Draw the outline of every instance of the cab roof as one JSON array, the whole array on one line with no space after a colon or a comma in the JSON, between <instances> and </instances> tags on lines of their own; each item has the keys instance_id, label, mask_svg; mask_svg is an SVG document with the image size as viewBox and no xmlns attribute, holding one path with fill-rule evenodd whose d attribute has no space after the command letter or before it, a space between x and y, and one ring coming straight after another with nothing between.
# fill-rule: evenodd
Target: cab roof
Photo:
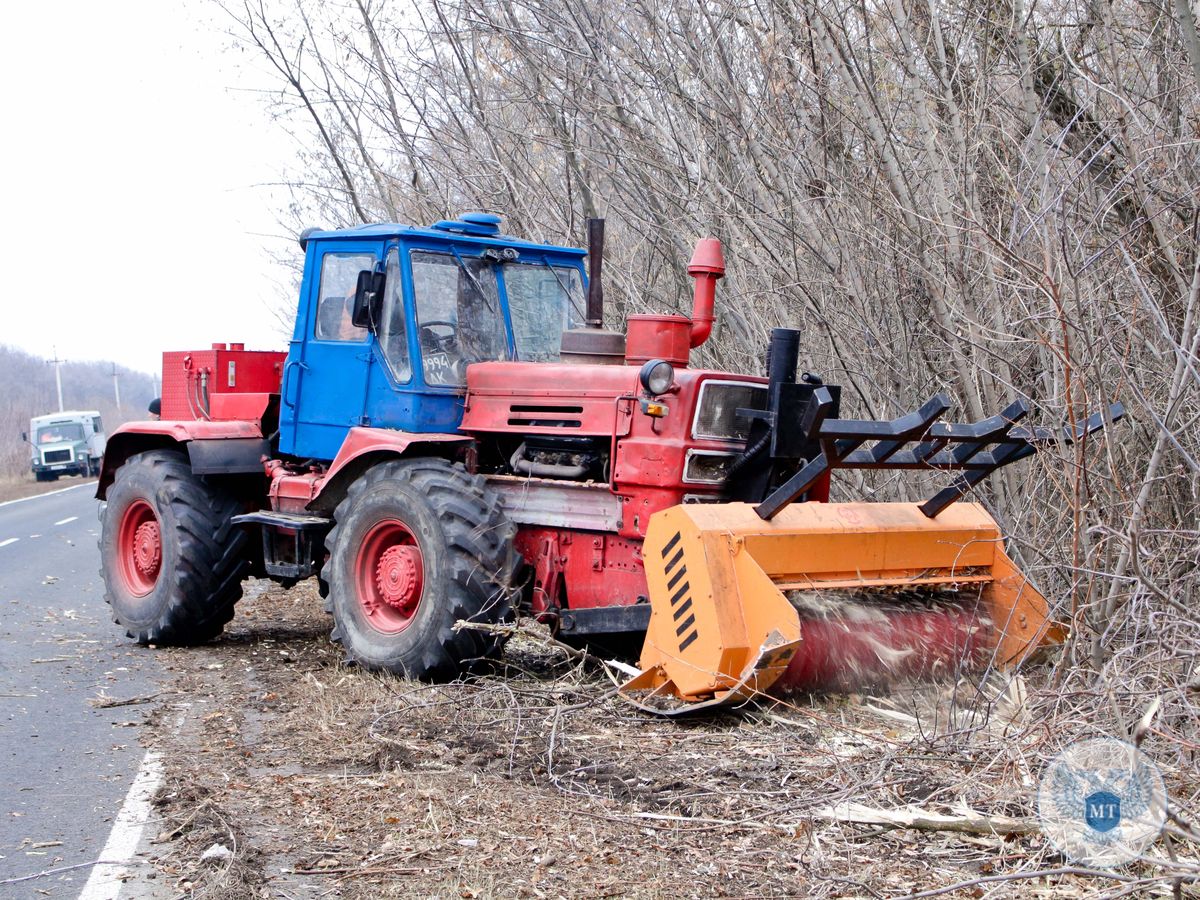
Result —
<instances>
[{"instance_id":1,"label":"cab roof","mask_svg":"<svg viewBox=\"0 0 1200 900\"><path fill-rule=\"evenodd\" d=\"M65 411L37 416L31 418L31 424L35 423L40 424L70 423L78 419L99 417L101 413L97 410L67 410Z\"/></svg>"},{"instance_id":2,"label":"cab roof","mask_svg":"<svg viewBox=\"0 0 1200 900\"><path fill-rule=\"evenodd\" d=\"M464 214L454 220L443 220L426 227L411 226L398 223L376 223L335 230L307 229L298 238L303 249L309 240L365 239L384 240L391 238L414 238L491 246L509 246L541 252L582 257L587 253L582 249L527 241L500 233L501 217L493 214L472 212Z\"/></svg>"}]
</instances>

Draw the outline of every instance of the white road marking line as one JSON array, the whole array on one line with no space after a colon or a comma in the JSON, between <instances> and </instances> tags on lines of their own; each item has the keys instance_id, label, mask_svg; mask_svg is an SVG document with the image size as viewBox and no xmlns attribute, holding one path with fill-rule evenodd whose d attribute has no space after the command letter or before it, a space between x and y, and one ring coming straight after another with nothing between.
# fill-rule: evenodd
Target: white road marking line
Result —
<instances>
[{"instance_id":1,"label":"white road marking line","mask_svg":"<svg viewBox=\"0 0 1200 900\"><path fill-rule=\"evenodd\" d=\"M44 493L2 502L0 502L0 507L42 498L59 494L95 484L95 480L89 482L85 482L67 487Z\"/></svg>"},{"instance_id":2,"label":"white road marking line","mask_svg":"<svg viewBox=\"0 0 1200 900\"><path fill-rule=\"evenodd\" d=\"M145 826L152 816L151 801L163 778L161 755L155 751L147 751L99 858L105 862L94 867L88 880L77 900L117 900L125 881L122 876L128 876L128 867L122 864L131 861L138 847Z\"/></svg>"},{"instance_id":3,"label":"white road marking line","mask_svg":"<svg viewBox=\"0 0 1200 900\"><path fill-rule=\"evenodd\" d=\"M59 526L64 525L77 520L79 516L70 516L54 523L55 526Z\"/></svg>"},{"instance_id":4,"label":"white road marking line","mask_svg":"<svg viewBox=\"0 0 1200 900\"><path fill-rule=\"evenodd\" d=\"M9 538L0 542L0 547L3 547L9 545L18 541L18 538Z\"/></svg>"}]
</instances>

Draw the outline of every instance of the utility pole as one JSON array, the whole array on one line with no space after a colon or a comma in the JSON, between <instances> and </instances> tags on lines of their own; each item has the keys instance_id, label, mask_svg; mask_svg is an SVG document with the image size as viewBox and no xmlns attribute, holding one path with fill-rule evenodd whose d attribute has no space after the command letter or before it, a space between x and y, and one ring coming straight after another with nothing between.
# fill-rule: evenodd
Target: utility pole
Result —
<instances>
[{"instance_id":1,"label":"utility pole","mask_svg":"<svg viewBox=\"0 0 1200 900\"><path fill-rule=\"evenodd\" d=\"M122 409L119 385L118 371L114 361L112 369L112 374L114 391L115 403L119 415L121 413Z\"/></svg>"},{"instance_id":2,"label":"utility pole","mask_svg":"<svg viewBox=\"0 0 1200 900\"><path fill-rule=\"evenodd\" d=\"M55 358L49 362L54 365L55 369L58 403L58 411L63 413L64 409L61 374L61 365L63 361L57 357L56 346L54 349Z\"/></svg>"}]
</instances>

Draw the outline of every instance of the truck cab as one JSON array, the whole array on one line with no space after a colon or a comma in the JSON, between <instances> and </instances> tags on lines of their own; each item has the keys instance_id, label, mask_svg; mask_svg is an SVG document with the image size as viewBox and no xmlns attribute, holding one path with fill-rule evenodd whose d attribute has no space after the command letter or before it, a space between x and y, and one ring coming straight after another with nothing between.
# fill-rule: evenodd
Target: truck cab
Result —
<instances>
[{"instance_id":1,"label":"truck cab","mask_svg":"<svg viewBox=\"0 0 1200 900\"><path fill-rule=\"evenodd\" d=\"M584 250L535 243L500 235L498 216L474 212L424 228L387 224L332 231L307 231L300 239L306 255L303 285L293 334L284 367L280 401L279 452L304 459L333 460L353 427L391 428L418 433L456 432L462 417L468 365L479 362L509 360L552 362L559 359L561 333L584 323Z\"/></svg>"},{"instance_id":2,"label":"truck cab","mask_svg":"<svg viewBox=\"0 0 1200 900\"><path fill-rule=\"evenodd\" d=\"M105 436L100 413L96 410L84 411L68 411L31 418L29 435L22 435L31 445L31 468L37 481L54 481L61 475L79 474L86 477L98 473L105 446Z\"/></svg>"}]
</instances>

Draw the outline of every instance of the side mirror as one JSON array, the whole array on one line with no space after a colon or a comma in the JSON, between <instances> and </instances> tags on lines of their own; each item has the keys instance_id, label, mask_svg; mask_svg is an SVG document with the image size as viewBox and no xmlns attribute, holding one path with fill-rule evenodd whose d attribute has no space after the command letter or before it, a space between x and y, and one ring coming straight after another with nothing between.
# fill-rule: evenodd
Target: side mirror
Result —
<instances>
[{"instance_id":1,"label":"side mirror","mask_svg":"<svg viewBox=\"0 0 1200 900\"><path fill-rule=\"evenodd\" d=\"M26 432L21 432L21 440L24 442L28 443L29 441L28 436Z\"/></svg>"},{"instance_id":2,"label":"side mirror","mask_svg":"<svg viewBox=\"0 0 1200 900\"><path fill-rule=\"evenodd\" d=\"M373 332L376 331L381 311L385 285L385 272L377 270L362 270L358 276L352 312L352 322L356 327L367 328Z\"/></svg>"}]
</instances>

